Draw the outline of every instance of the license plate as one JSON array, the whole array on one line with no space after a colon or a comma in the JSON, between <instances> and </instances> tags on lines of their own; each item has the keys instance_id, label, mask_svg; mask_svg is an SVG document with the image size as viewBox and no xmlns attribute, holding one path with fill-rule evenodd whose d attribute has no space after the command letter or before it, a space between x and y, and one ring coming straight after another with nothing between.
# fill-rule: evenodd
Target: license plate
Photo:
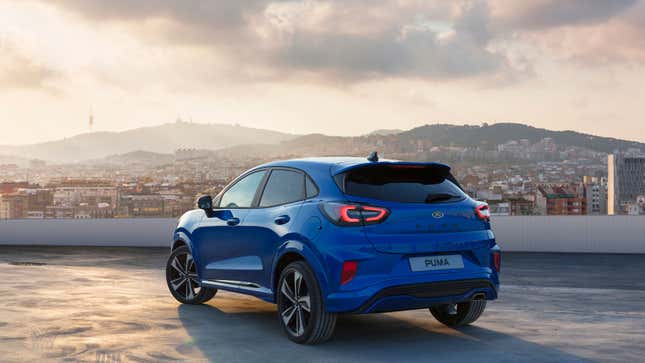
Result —
<instances>
[{"instance_id":1,"label":"license plate","mask_svg":"<svg viewBox=\"0 0 645 363\"><path fill-rule=\"evenodd\" d=\"M435 256L411 257L409 259L410 267L412 271L430 271L435 270L456 269L460 269L464 267L463 260L461 255L439 255Z\"/></svg>"}]
</instances>

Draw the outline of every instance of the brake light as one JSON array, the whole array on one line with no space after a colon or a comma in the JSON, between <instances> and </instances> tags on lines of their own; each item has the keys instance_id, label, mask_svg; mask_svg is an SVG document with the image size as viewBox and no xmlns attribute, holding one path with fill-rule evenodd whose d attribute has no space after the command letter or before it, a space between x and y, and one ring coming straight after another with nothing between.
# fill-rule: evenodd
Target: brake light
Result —
<instances>
[{"instance_id":1,"label":"brake light","mask_svg":"<svg viewBox=\"0 0 645 363\"><path fill-rule=\"evenodd\" d=\"M320 208L325 216L334 224L346 226L359 226L369 224L374 224L383 222L389 216L389 210L386 208L356 204L336 203L321 203Z\"/></svg>"},{"instance_id":2,"label":"brake light","mask_svg":"<svg viewBox=\"0 0 645 363\"><path fill-rule=\"evenodd\" d=\"M350 224L360 223L361 221L360 211L357 206L349 205L344 205L340 207L339 212L340 221Z\"/></svg>"},{"instance_id":3,"label":"brake light","mask_svg":"<svg viewBox=\"0 0 645 363\"><path fill-rule=\"evenodd\" d=\"M489 221L491 216L490 211L488 204L480 204L482 205L478 205L475 209L475 212L478 218L483 219L481 220Z\"/></svg>"},{"instance_id":4,"label":"brake light","mask_svg":"<svg viewBox=\"0 0 645 363\"><path fill-rule=\"evenodd\" d=\"M343 285L349 282L353 279L356 274L357 270L357 265L358 265L357 261L345 261L342 266L341 277L341 285Z\"/></svg>"},{"instance_id":5,"label":"brake light","mask_svg":"<svg viewBox=\"0 0 645 363\"><path fill-rule=\"evenodd\" d=\"M378 207L366 206L362 206L361 213L366 223L378 222L382 220L387 216L388 210L384 208Z\"/></svg>"},{"instance_id":6,"label":"brake light","mask_svg":"<svg viewBox=\"0 0 645 363\"><path fill-rule=\"evenodd\" d=\"M494 252L493 252L492 256L493 264L495 271L499 272L501 268L501 253L498 251Z\"/></svg>"}]
</instances>

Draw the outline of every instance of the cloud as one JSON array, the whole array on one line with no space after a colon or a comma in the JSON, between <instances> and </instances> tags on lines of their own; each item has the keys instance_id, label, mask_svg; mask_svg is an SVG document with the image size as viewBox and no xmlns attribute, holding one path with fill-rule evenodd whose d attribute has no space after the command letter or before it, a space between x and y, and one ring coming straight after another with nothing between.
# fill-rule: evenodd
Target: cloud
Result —
<instances>
[{"instance_id":1,"label":"cloud","mask_svg":"<svg viewBox=\"0 0 645 363\"><path fill-rule=\"evenodd\" d=\"M485 4L480 3L474 6L467 6L448 24L443 24L444 30L436 26L432 19L418 17L414 22L406 23L402 22L384 29L365 33L352 33L340 31L327 31L298 29L296 24L283 42L270 53L270 61L275 66L283 69L325 73L345 78L398 77L426 78L431 79L460 78L496 72L509 67L504 54L494 52L488 49L490 38L487 33L488 21L488 12Z\"/></svg>"},{"instance_id":2,"label":"cloud","mask_svg":"<svg viewBox=\"0 0 645 363\"><path fill-rule=\"evenodd\" d=\"M94 21L126 23L145 36L156 36L156 40L166 42L172 46L192 45L209 48L217 55L232 58L242 72L262 74L282 78L294 73L316 75L334 80L348 81L384 77L439 79L462 78L512 71L504 53L489 50L490 37L488 33L489 11L485 2L462 1L457 5L445 2L398 0L371 2L354 0L336 1L226 1L190 2L178 0L103 1L99 0L59 0L54 3Z\"/></svg>"},{"instance_id":3,"label":"cloud","mask_svg":"<svg viewBox=\"0 0 645 363\"><path fill-rule=\"evenodd\" d=\"M28 89L41 88L45 87L47 81L57 76L57 72L45 65L37 62L30 57L23 51L14 45L7 42L0 42L0 54L3 54L0 58L0 90L19 89Z\"/></svg>"},{"instance_id":4,"label":"cloud","mask_svg":"<svg viewBox=\"0 0 645 363\"><path fill-rule=\"evenodd\" d=\"M412 0L308 0L304 1L230 0L196 1L174 0L56 0L46 2L80 15L93 22L125 24L136 35L172 47L200 47L219 60L226 59L234 68L230 73L238 73L238 77L256 77L261 80L308 75L332 82L351 82L381 78L407 78L437 80L489 77L493 79L516 79L518 74L531 74L531 58L509 48L509 43L530 43L561 59L596 60L604 50L607 61L633 60L642 61L643 15L633 16L633 11L644 1L632 0L487 0L434 1ZM523 66L519 66L512 59L522 59ZM587 37L591 30L593 38Z\"/></svg>"},{"instance_id":5,"label":"cloud","mask_svg":"<svg viewBox=\"0 0 645 363\"><path fill-rule=\"evenodd\" d=\"M525 0L521 1L509 0L492 0L492 7L499 22L508 28L519 30L538 30L564 26L586 25L603 22L625 11L636 4L638 0L569 0L565 1L559 0Z\"/></svg>"},{"instance_id":6,"label":"cloud","mask_svg":"<svg viewBox=\"0 0 645 363\"><path fill-rule=\"evenodd\" d=\"M626 0L616 1L588 1L579 0L568 2L540 1L529 1L522 10L518 12L509 7L504 15L496 14L506 21L501 23L509 28L500 31L519 34L522 40L535 46L542 50L552 58L562 61L570 61L579 66L641 64L645 63L645 1Z\"/></svg>"}]
</instances>

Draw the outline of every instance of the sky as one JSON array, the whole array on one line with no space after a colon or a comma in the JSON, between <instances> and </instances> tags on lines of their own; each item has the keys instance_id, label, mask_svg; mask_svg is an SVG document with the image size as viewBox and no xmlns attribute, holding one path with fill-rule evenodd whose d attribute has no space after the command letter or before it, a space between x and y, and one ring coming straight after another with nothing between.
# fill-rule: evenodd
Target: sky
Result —
<instances>
[{"instance_id":1,"label":"sky","mask_svg":"<svg viewBox=\"0 0 645 363\"><path fill-rule=\"evenodd\" d=\"M377 129L406 129L432 123L470 124L516 122L557 130L566 129L645 142L645 0L522 0L454 1L380 0L296 1L83 0L0 0L0 144L24 144L64 138L89 131L88 114L94 114L94 131L115 131L172 122L179 118L205 123L228 123L301 134L317 132L334 135L361 135Z\"/></svg>"}]
</instances>

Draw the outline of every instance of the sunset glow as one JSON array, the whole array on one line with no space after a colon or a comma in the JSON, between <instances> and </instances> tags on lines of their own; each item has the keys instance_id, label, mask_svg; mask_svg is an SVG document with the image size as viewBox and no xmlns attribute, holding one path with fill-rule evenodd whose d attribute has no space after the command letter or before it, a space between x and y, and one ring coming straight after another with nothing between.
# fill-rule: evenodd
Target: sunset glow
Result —
<instances>
[{"instance_id":1,"label":"sunset glow","mask_svg":"<svg viewBox=\"0 0 645 363\"><path fill-rule=\"evenodd\" d=\"M22 144L52 140L88 132L88 116L93 110L95 131L122 130L171 122L179 117L205 123L229 123L301 134L317 132L333 135L360 135L376 129L409 128L427 123L480 124L484 122L517 122L558 130L572 130L645 142L642 107L645 102L645 1L567 1L533 0L520 2L505 0L447 2L443 1L232 1L189 2L176 0L107 1L95 0L24 1L0 0L0 144Z\"/></svg>"}]
</instances>

